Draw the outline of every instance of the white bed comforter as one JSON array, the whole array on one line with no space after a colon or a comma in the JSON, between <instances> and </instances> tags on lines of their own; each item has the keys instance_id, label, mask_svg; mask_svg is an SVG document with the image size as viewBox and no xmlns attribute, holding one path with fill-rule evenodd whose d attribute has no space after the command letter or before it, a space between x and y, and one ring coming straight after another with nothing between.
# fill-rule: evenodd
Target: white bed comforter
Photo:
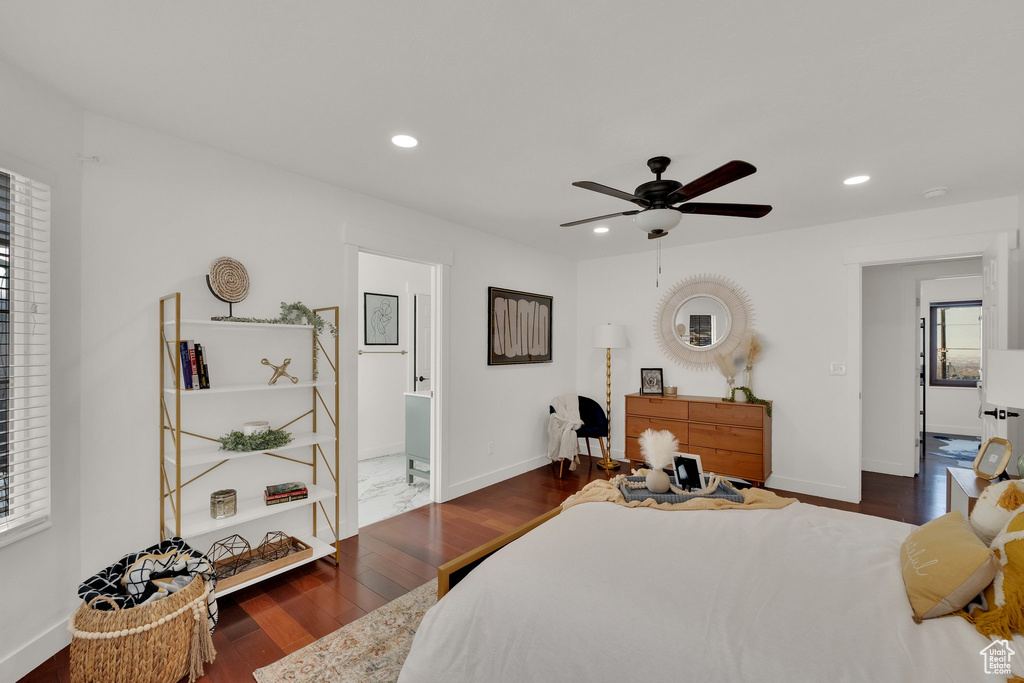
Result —
<instances>
[{"instance_id":1,"label":"white bed comforter","mask_svg":"<svg viewBox=\"0 0 1024 683\"><path fill-rule=\"evenodd\" d=\"M723 681L792 682L796 681L925 682L1005 681L1005 676L986 674L981 650L990 642L958 616L914 623L900 573L899 547L913 526L889 520L797 503L778 510L664 511L590 502L569 509L486 560L425 615L398 683L423 683ZM1024 644L1019 637L1012 647L1024 661Z\"/></svg>"}]
</instances>

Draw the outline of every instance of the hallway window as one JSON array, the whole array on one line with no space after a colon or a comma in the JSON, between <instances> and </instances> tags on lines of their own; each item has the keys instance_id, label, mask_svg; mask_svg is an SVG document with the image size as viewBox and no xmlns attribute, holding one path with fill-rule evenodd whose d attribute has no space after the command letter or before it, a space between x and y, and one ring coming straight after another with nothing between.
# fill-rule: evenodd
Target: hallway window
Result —
<instances>
[{"instance_id":1,"label":"hallway window","mask_svg":"<svg viewBox=\"0 0 1024 683\"><path fill-rule=\"evenodd\" d=\"M981 301L933 302L930 307L930 386L951 386L974 387L980 379L981 345Z\"/></svg>"}]
</instances>

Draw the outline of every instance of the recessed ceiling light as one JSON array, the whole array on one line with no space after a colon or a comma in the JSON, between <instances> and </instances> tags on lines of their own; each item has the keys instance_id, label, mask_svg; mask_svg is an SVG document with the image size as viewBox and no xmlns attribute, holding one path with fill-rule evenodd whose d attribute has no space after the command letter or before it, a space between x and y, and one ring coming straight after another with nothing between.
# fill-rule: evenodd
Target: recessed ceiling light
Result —
<instances>
[{"instance_id":1,"label":"recessed ceiling light","mask_svg":"<svg viewBox=\"0 0 1024 683\"><path fill-rule=\"evenodd\" d=\"M414 137L403 134L392 136L391 142L397 146L405 148L411 148L417 146L420 142Z\"/></svg>"},{"instance_id":2,"label":"recessed ceiling light","mask_svg":"<svg viewBox=\"0 0 1024 683\"><path fill-rule=\"evenodd\" d=\"M860 184L866 182L871 178L867 175L861 175L848 178L842 182L847 185L855 185Z\"/></svg>"},{"instance_id":3,"label":"recessed ceiling light","mask_svg":"<svg viewBox=\"0 0 1024 683\"><path fill-rule=\"evenodd\" d=\"M602 227L597 227L592 230L596 233L601 234L609 232L609 228L601 226Z\"/></svg>"}]
</instances>

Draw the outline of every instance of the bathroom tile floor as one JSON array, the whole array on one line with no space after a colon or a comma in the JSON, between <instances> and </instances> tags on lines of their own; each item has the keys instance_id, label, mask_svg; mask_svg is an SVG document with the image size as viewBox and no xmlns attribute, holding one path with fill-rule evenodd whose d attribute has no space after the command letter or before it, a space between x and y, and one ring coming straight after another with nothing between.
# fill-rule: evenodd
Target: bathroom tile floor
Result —
<instances>
[{"instance_id":1,"label":"bathroom tile floor","mask_svg":"<svg viewBox=\"0 0 1024 683\"><path fill-rule=\"evenodd\" d=\"M358 465L359 526L363 527L430 503L429 490L429 481L415 477L411 485L406 483L403 452L360 461Z\"/></svg>"}]
</instances>

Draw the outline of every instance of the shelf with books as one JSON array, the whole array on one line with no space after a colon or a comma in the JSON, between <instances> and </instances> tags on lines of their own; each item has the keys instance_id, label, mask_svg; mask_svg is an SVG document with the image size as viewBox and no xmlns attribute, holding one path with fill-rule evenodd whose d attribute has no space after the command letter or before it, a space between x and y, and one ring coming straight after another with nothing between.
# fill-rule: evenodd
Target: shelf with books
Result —
<instances>
[{"instance_id":1,"label":"shelf with books","mask_svg":"<svg viewBox=\"0 0 1024 683\"><path fill-rule=\"evenodd\" d=\"M334 434L319 434L308 432L293 434L293 440L284 446L264 451L233 451L221 450L218 444L211 443L204 445L181 449L180 463L182 467L188 467L214 463L226 460L249 457L309 447L316 445L324 446L334 442L335 438ZM177 463L173 452L165 456L165 462L172 467Z\"/></svg>"},{"instance_id":2,"label":"shelf with books","mask_svg":"<svg viewBox=\"0 0 1024 683\"><path fill-rule=\"evenodd\" d=\"M208 506L198 510L185 510L181 516L181 536L185 537L202 535L210 532L219 531L247 522L306 506L333 498L337 495L334 489L308 484L308 498L272 505L265 505L262 489L255 495L237 499L237 510L234 516L219 520L211 518ZM173 536L175 530L165 523L167 532Z\"/></svg>"},{"instance_id":3,"label":"shelf with books","mask_svg":"<svg viewBox=\"0 0 1024 683\"><path fill-rule=\"evenodd\" d=\"M182 318L180 292L159 299L160 363L160 537L182 536L203 550L201 537L245 524L245 533L283 531L314 547L312 557L248 581L232 591L322 556L339 562L340 496L339 348L337 338L327 334L318 335L313 325L239 322ZM252 412L292 432L294 440L278 448L250 452L223 451L213 437L241 426L239 415ZM191 376L192 348L210 348L214 385L200 389L185 388L186 367ZM306 484L307 496L267 505L263 497L267 483L300 481ZM239 493L234 516L218 520L210 516L209 495L220 489L236 489ZM291 367L299 382L281 379L274 385L267 384L268 375L261 357L295 360ZM337 330L340 324L338 306L313 310ZM196 352L196 372L198 377L199 356ZM271 391L285 392L273 398ZM191 399L202 394L209 399Z\"/></svg>"}]
</instances>

